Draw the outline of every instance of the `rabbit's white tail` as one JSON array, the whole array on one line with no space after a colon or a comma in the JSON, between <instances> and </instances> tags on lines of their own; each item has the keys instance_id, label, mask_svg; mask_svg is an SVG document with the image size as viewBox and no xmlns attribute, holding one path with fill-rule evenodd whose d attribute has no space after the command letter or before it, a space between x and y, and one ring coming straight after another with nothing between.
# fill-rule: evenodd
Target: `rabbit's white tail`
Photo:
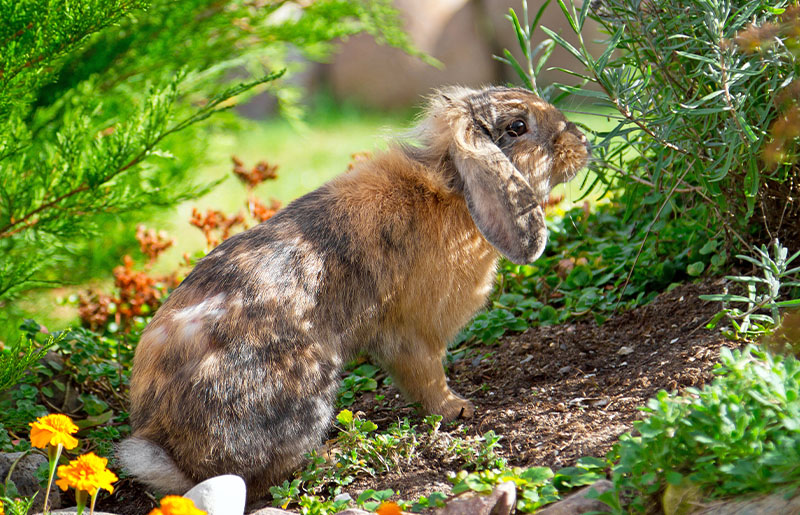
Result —
<instances>
[{"instance_id":1,"label":"rabbit's white tail","mask_svg":"<svg viewBox=\"0 0 800 515\"><path fill-rule=\"evenodd\" d=\"M127 472L138 480L152 487L161 493L170 494L183 494L195 485L176 465L165 449L148 440L134 436L122 441L117 447L117 458Z\"/></svg>"}]
</instances>

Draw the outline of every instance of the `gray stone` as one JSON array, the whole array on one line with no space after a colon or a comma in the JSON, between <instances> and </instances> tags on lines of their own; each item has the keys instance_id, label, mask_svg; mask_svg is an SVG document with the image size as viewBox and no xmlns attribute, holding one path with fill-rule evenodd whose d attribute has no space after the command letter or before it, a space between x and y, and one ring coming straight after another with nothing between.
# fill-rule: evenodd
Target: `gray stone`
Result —
<instances>
[{"instance_id":1,"label":"gray stone","mask_svg":"<svg viewBox=\"0 0 800 515\"><path fill-rule=\"evenodd\" d=\"M345 492L334 497L334 502L347 501L349 502L353 500L350 494Z\"/></svg>"},{"instance_id":2,"label":"gray stone","mask_svg":"<svg viewBox=\"0 0 800 515\"><path fill-rule=\"evenodd\" d=\"M182 496L192 500L197 508L205 511L210 515L243 515L246 499L246 485L242 478L236 475L221 475L206 480L196 485Z\"/></svg>"},{"instance_id":3,"label":"gray stone","mask_svg":"<svg viewBox=\"0 0 800 515\"><path fill-rule=\"evenodd\" d=\"M509 481L498 486L488 495L472 495L465 497L461 497L451 500L445 507L440 509L435 512L439 515L509 515L513 509L516 503L516 487L514 483Z\"/></svg>"},{"instance_id":4,"label":"gray stone","mask_svg":"<svg viewBox=\"0 0 800 515\"><path fill-rule=\"evenodd\" d=\"M265 507L267 508L262 508L255 511L249 513L248 515L293 515L292 512L288 512L288 511L277 508L271 507Z\"/></svg>"},{"instance_id":5,"label":"gray stone","mask_svg":"<svg viewBox=\"0 0 800 515\"><path fill-rule=\"evenodd\" d=\"M343 511L337 513L336 515L371 515L371 513L364 510L359 509L355 508L350 508Z\"/></svg>"},{"instance_id":6,"label":"gray stone","mask_svg":"<svg viewBox=\"0 0 800 515\"><path fill-rule=\"evenodd\" d=\"M66 508L52 511L48 513L54 514L67 515L77 515L77 507ZM117 514L107 512L103 512L95 510L94 515L115 515ZM88 506L84 508L83 514L88 515L89 511L89 507ZM39 513L35 515L43 515Z\"/></svg>"},{"instance_id":7,"label":"gray stone","mask_svg":"<svg viewBox=\"0 0 800 515\"><path fill-rule=\"evenodd\" d=\"M613 489L613 484L607 480L600 480L589 486L582 488L559 502L549 505L537 512L540 515L577 515L592 512L608 513L611 511L609 506L602 502L595 499L591 499L586 497L589 492L594 489L598 494Z\"/></svg>"},{"instance_id":8,"label":"gray stone","mask_svg":"<svg viewBox=\"0 0 800 515\"><path fill-rule=\"evenodd\" d=\"M789 496L778 494L745 500L737 500L719 501L699 509L693 513L705 515L776 515L795 514L800 513L800 495Z\"/></svg>"},{"instance_id":9,"label":"gray stone","mask_svg":"<svg viewBox=\"0 0 800 515\"><path fill-rule=\"evenodd\" d=\"M44 487L40 487L36 474L39 467L48 463L48 459L43 455L33 452L23 456L23 452L0 453L0 477L4 482L12 465L14 469L10 478L14 483L21 496L28 497L37 494L32 508L34 512L42 510L44 502ZM52 509L61 507L60 493L54 479L50 492L49 504Z\"/></svg>"}]
</instances>

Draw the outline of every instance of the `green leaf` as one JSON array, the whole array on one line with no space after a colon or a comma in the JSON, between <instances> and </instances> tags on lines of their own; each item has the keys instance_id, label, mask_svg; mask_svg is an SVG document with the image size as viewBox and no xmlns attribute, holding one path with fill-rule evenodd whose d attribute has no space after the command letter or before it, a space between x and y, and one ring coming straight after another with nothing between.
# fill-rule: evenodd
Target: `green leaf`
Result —
<instances>
[{"instance_id":1,"label":"green leaf","mask_svg":"<svg viewBox=\"0 0 800 515\"><path fill-rule=\"evenodd\" d=\"M356 501L358 505L362 505L365 502L372 498L373 496L376 492L374 489L368 489L366 490L365 490L358 496Z\"/></svg>"},{"instance_id":2,"label":"green leaf","mask_svg":"<svg viewBox=\"0 0 800 515\"><path fill-rule=\"evenodd\" d=\"M687 272L691 277L696 277L702 274L705 269L705 265L702 261L694 262L687 266Z\"/></svg>"},{"instance_id":3,"label":"green leaf","mask_svg":"<svg viewBox=\"0 0 800 515\"><path fill-rule=\"evenodd\" d=\"M528 53L528 35L526 35L513 8L509 8L509 13L518 41L519 47L523 54L526 60L530 60L530 56Z\"/></svg>"},{"instance_id":4,"label":"green leaf","mask_svg":"<svg viewBox=\"0 0 800 515\"><path fill-rule=\"evenodd\" d=\"M557 83L556 82L556 86L560 89L569 93L589 98L593 98L603 100L609 100L606 94L600 91L598 91Z\"/></svg>"},{"instance_id":5,"label":"green leaf","mask_svg":"<svg viewBox=\"0 0 800 515\"><path fill-rule=\"evenodd\" d=\"M581 63L588 68L587 58L571 44L559 35L546 27L542 27L542 30L560 46L566 50L575 57ZM560 0L558 0L560 4L564 3Z\"/></svg>"},{"instance_id":6,"label":"green leaf","mask_svg":"<svg viewBox=\"0 0 800 515\"><path fill-rule=\"evenodd\" d=\"M359 427L360 430L364 432L372 432L376 430L377 429L377 425L373 422L368 420L364 420Z\"/></svg>"},{"instance_id":7,"label":"green leaf","mask_svg":"<svg viewBox=\"0 0 800 515\"><path fill-rule=\"evenodd\" d=\"M543 484L549 479L553 477L554 475L553 471L548 467L530 467L520 474L520 477L531 483L536 485Z\"/></svg>"},{"instance_id":8,"label":"green leaf","mask_svg":"<svg viewBox=\"0 0 800 515\"><path fill-rule=\"evenodd\" d=\"M577 465L584 468L595 468L604 469L608 466L608 462L605 460L600 458L589 456L585 456L587 457L582 457L577 460Z\"/></svg>"},{"instance_id":9,"label":"green leaf","mask_svg":"<svg viewBox=\"0 0 800 515\"><path fill-rule=\"evenodd\" d=\"M114 415L114 411L110 410L95 416L91 416L84 419L75 421L75 425L80 429L85 429L91 427L101 426L106 424L112 419Z\"/></svg>"},{"instance_id":10,"label":"green leaf","mask_svg":"<svg viewBox=\"0 0 800 515\"><path fill-rule=\"evenodd\" d=\"M715 251L719 244L719 241L711 239L706 242L699 250L700 254L707 255Z\"/></svg>"},{"instance_id":11,"label":"green leaf","mask_svg":"<svg viewBox=\"0 0 800 515\"><path fill-rule=\"evenodd\" d=\"M541 19L543 15L551 0L544 1L534 17L534 18L529 28L528 34L533 34L535 27L538 27Z\"/></svg>"},{"instance_id":12,"label":"green leaf","mask_svg":"<svg viewBox=\"0 0 800 515\"><path fill-rule=\"evenodd\" d=\"M668 483L676 486L680 485L683 481L683 475L678 472L674 471L667 471L665 474L665 478Z\"/></svg>"},{"instance_id":13,"label":"green leaf","mask_svg":"<svg viewBox=\"0 0 800 515\"><path fill-rule=\"evenodd\" d=\"M527 74L522 68L516 59L510 51L506 49L504 49L505 62L511 66L520 78L520 79L524 84L527 89L533 91L533 85L530 79Z\"/></svg>"},{"instance_id":14,"label":"green leaf","mask_svg":"<svg viewBox=\"0 0 800 515\"><path fill-rule=\"evenodd\" d=\"M544 305L539 312L539 321L544 325L552 324L558 322L558 313L554 307L548 305Z\"/></svg>"},{"instance_id":15,"label":"green leaf","mask_svg":"<svg viewBox=\"0 0 800 515\"><path fill-rule=\"evenodd\" d=\"M575 34L580 34L579 20L574 19L568 8L563 0L558 0L559 7L560 7L565 18L568 22L570 26Z\"/></svg>"},{"instance_id":16,"label":"green leaf","mask_svg":"<svg viewBox=\"0 0 800 515\"><path fill-rule=\"evenodd\" d=\"M351 424L353 421L353 415L352 411L346 409L341 411L336 418L339 423L346 426Z\"/></svg>"},{"instance_id":17,"label":"green leaf","mask_svg":"<svg viewBox=\"0 0 800 515\"><path fill-rule=\"evenodd\" d=\"M578 28L578 35L582 32L588 12L592 2L584 1L581 7L581 11L579 13L577 22Z\"/></svg>"},{"instance_id":18,"label":"green leaf","mask_svg":"<svg viewBox=\"0 0 800 515\"><path fill-rule=\"evenodd\" d=\"M596 69L598 73L602 73L608 61L612 54L617 48L624 33L624 26L619 26L612 37L607 44L607 46L603 53L596 61Z\"/></svg>"},{"instance_id":19,"label":"green leaf","mask_svg":"<svg viewBox=\"0 0 800 515\"><path fill-rule=\"evenodd\" d=\"M592 281L592 271L590 267L582 265L573 268L573 269L567 277L566 281L569 286L582 287L589 285Z\"/></svg>"}]
</instances>

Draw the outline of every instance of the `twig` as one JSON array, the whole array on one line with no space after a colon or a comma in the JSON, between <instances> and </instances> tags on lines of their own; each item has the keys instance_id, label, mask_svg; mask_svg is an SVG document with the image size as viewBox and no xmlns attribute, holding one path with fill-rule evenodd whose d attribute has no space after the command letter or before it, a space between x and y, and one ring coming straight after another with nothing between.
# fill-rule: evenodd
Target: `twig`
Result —
<instances>
[{"instance_id":1,"label":"twig","mask_svg":"<svg viewBox=\"0 0 800 515\"><path fill-rule=\"evenodd\" d=\"M687 166L680 178L675 182L666 198L659 208L653 219L650 223L648 227L643 240L636 255L634 262L628 274L621 290L619 298L613 310L612 314L616 314L619 307L622 302L623 296L629 284L638 261L644 249L644 247L653 227L660 216L663 210L669 202L674 194L678 184L682 181L692 166Z\"/></svg>"}]
</instances>

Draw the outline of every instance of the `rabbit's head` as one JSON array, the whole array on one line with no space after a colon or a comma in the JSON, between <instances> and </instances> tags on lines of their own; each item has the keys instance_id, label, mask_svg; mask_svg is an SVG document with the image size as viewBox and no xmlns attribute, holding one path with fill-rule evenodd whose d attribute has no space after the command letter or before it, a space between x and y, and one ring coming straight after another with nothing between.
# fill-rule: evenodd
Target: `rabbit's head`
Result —
<instances>
[{"instance_id":1,"label":"rabbit's head","mask_svg":"<svg viewBox=\"0 0 800 515\"><path fill-rule=\"evenodd\" d=\"M572 179L587 163L590 155L587 138L553 106L527 90L496 87L479 90L455 88L440 91L431 98L425 118L414 135L421 146L410 151L419 159L453 172L453 185L462 191L475 224L487 240L511 261L521 264L533 262L543 251L547 235L544 218L544 205L552 186Z\"/></svg>"}]
</instances>

